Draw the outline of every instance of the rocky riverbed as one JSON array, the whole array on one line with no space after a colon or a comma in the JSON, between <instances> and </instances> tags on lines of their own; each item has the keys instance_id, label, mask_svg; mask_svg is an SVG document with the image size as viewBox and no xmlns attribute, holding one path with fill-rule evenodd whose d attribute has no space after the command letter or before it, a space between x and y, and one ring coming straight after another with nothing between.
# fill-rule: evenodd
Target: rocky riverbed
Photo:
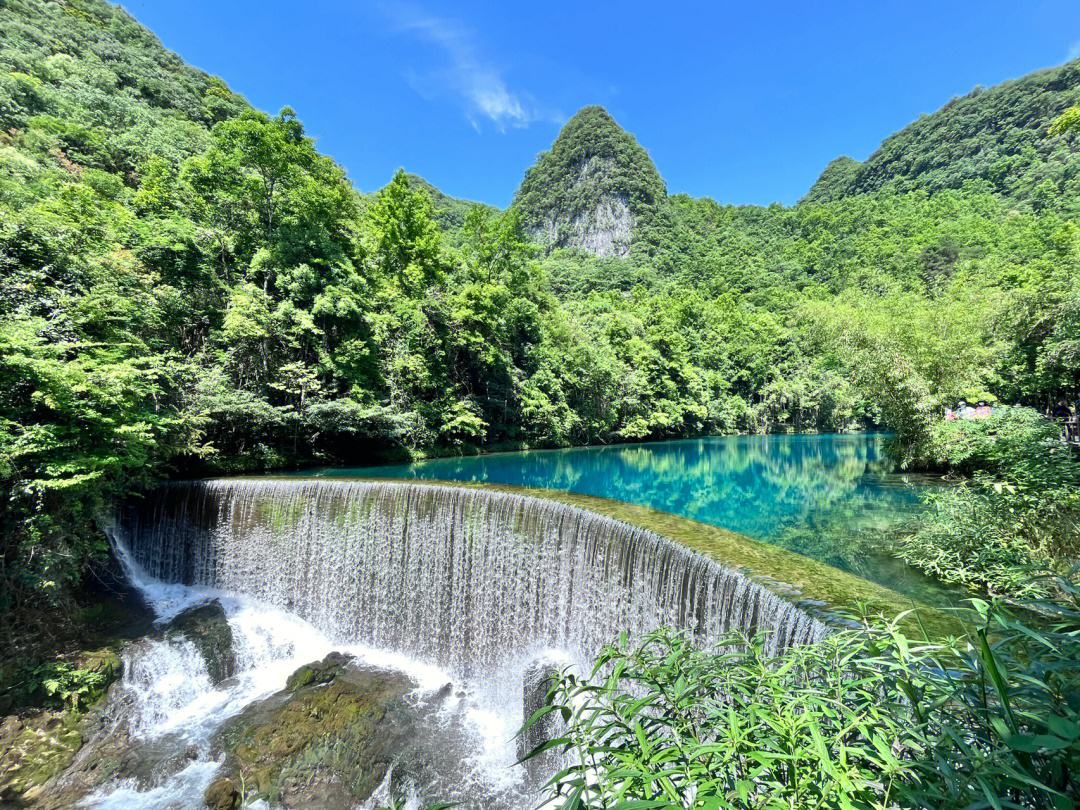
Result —
<instances>
[{"instance_id":1,"label":"rocky riverbed","mask_svg":"<svg viewBox=\"0 0 1080 810\"><path fill-rule=\"evenodd\" d=\"M510 755L500 760L500 777L492 781L474 773L485 746L476 729L476 710L465 689L431 668L388 665L363 651L327 650L328 642L296 618L223 596L198 599L189 589L178 588L158 598L159 619L144 623L142 634L129 634L98 650L86 651L79 667L95 667L102 675L100 690L75 707L19 707L0 722L2 806L25 808L207 808L231 810L262 801L268 807L341 809L381 807L393 795L425 800L464 798L486 807L517 807L529 780L523 769L514 767L512 735L520 714L499 729Z\"/></svg>"}]
</instances>

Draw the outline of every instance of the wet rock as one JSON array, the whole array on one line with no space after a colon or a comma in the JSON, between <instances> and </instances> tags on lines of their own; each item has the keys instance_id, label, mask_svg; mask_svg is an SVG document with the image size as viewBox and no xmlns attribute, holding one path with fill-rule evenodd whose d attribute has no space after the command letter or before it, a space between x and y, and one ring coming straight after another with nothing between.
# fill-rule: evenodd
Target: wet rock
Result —
<instances>
[{"instance_id":1,"label":"wet rock","mask_svg":"<svg viewBox=\"0 0 1080 810\"><path fill-rule=\"evenodd\" d=\"M61 776L49 783L42 792L42 802L33 806L43 810L54 810L73 807L96 789L116 778L128 778L127 767L132 760L133 754L132 742L127 734L118 734L91 741L84 746L72 763Z\"/></svg>"},{"instance_id":2,"label":"wet rock","mask_svg":"<svg viewBox=\"0 0 1080 810\"><path fill-rule=\"evenodd\" d=\"M0 723L0 775L0 802L30 801L40 794L43 786L69 766L83 745L83 737L77 714L70 711L38 711L19 716L7 716Z\"/></svg>"},{"instance_id":3,"label":"wet rock","mask_svg":"<svg viewBox=\"0 0 1080 810\"><path fill-rule=\"evenodd\" d=\"M26 707L26 702L37 703L56 700L43 692L30 694L20 710L0 719L0 803L18 801L25 805L48 806L49 802L44 796L53 791L52 783L75 762L86 741L93 737L101 711L97 705L121 674L122 664L119 655L111 648L74 652L64 661L78 672L93 674L94 678L80 677L83 683L89 684L79 697L79 705L60 708Z\"/></svg>"},{"instance_id":4,"label":"wet rock","mask_svg":"<svg viewBox=\"0 0 1080 810\"><path fill-rule=\"evenodd\" d=\"M417 732L420 715L406 697L415 684L403 673L361 668L352 664L351 657L336 653L300 668L289 679L286 689L248 708L227 722L215 737L215 748L226 755L220 774L236 784L243 774L246 798L261 798L286 807L352 808L370 797L393 764L397 773L403 751Z\"/></svg>"},{"instance_id":5,"label":"wet rock","mask_svg":"<svg viewBox=\"0 0 1080 810\"><path fill-rule=\"evenodd\" d=\"M342 673L352 657L339 652L331 652L323 660L310 663L299 668L287 679L286 690L292 692L306 686L328 683Z\"/></svg>"},{"instance_id":6,"label":"wet rock","mask_svg":"<svg viewBox=\"0 0 1080 810\"><path fill-rule=\"evenodd\" d=\"M73 807L93 788L116 775L130 751L128 735L116 722L119 710L114 701L124 666L120 654L128 644L152 630L154 612L126 580L116 561L94 569L77 594L78 611L58 616L48 613L27 617L25 633L14 646L14 652L0 663L0 681L15 684L0 696L0 719L0 805L50 810ZM80 689L76 708L47 693L25 672L52 662L64 664L77 673Z\"/></svg>"},{"instance_id":7,"label":"wet rock","mask_svg":"<svg viewBox=\"0 0 1080 810\"><path fill-rule=\"evenodd\" d=\"M526 669L523 677L522 698L522 724L526 723L536 712L547 704L547 695L559 673L558 663L552 660L541 658L532 662ZM556 711L547 714L521 733L518 739L518 757L523 758L542 744L559 736L561 729L561 719ZM554 758L558 754L551 750L525 761L526 770L534 780L553 771Z\"/></svg>"},{"instance_id":8,"label":"wet rock","mask_svg":"<svg viewBox=\"0 0 1080 810\"><path fill-rule=\"evenodd\" d=\"M164 629L164 636L168 638L183 637L195 645L205 660L209 677L215 685L236 674L236 660L233 635L224 610L219 601L213 600L187 609L172 619Z\"/></svg>"},{"instance_id":9,"label":"wet rock","mask_svg":"<svg viewBox=\"0 0 1080 810\"><path fill-rule=\"evenodd\" d=\"M218 778L209 785L204 795L205 806L211 810L235 810L241 806L242 797L240 791L230 778Z\"/></svg>"}]
</instances>

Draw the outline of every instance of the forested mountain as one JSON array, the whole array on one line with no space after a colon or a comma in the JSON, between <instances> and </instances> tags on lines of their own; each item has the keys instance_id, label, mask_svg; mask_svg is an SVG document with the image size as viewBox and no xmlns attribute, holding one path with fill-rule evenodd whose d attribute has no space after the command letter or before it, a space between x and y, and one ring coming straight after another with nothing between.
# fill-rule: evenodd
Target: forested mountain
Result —
<instances>
[{"instance_id":1,"label":"forested mountain","mask_svg":"<svg viewBox=\"0 0 1080 810\"><path fill-rule=\"evenodd\" d=\"M1047 139L1047 132L1054 120L1080 99L1080 59L1052 69L1040 71L988 89L980 87L964 97L954 99L936 112L925 116L885 140L879 149L860 165L844 157L829 165L804 199L810 202L825 202L839 197L876 191L888 187L897 191L957 189L970 181L983 181L996 192L1039 209L1062 206L1074 212L1080 200L1080 163L1075 144L1066 139Z\"/></svg>"},{"instance_id":2,"label":"forested mountain","mask_svg":"<svg viewBox=\"0 0 1080 810\"><path fill-rule=\"evenodd\" d=\"M452 241L460 238L463 234L467 216L472 209L478 207L488 215L495 215L500 212L493 206L453 197L444 193L422 177L412 174L405 174L411 190L421 190L427 195L431 202L433 216L441 231ZM375 199L373 194L369 199Z\"/></svg>"},{"instance_id":3,"label":"forested mountain","mask_svg":"<svg viewBox=\"0 0 1080 810\"><path fill-rule=\"evenodd\" d=\"M521 213L527 232L533 239L550 248L579 248L601 257L625 257L629 252L637 228L653 217L666 192L664 183L648 154L631 135L623 130L602 107L590 106L582 109L567 122L550 150L542 154L526 174L516 195L514 205Z\"/></svg>"},{"instance_id":4,"label":"forested mountain","mask_svg":"<svg viewBox=\"0 0 1080 810\"><path fill-rule=\"evenodd\" d=\"M513 207L505 212L456 200L401 172L375 195L358 194L333 160L318 153L293 110L272 116L254 110L222 81L185 66L125 12L101 0L8 0L0 3L0 459L3 598L11 602L59 593L104 546L93 520L112 499L165 474L239 471L506 446L555 446L691 435L709 431L768 431L886 424L907 440L925 430L929 414L959 395L1045 403L1080 388L1080 224L1072 214L1076 135L1047 135L1048 117L1076 98L1074 64L964 99L898 135L920 160L833 164L830 185L796 207L735 207L667 192L646 151L598 106L581 110L524 179ZM972 132L954 153L936 121L966 121ZM1048 181L1057 184L1061 204L1018 206ZM980 173L1003 160L1023 162L996 179Z\"/></svg>"}]
</instances>

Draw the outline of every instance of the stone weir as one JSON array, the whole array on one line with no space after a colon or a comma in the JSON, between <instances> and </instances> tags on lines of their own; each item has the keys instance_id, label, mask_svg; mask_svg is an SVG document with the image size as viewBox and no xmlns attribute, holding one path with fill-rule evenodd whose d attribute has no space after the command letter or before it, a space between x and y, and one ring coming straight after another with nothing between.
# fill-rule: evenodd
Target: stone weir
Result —
<instances>
[{"instance_id":1,"label":"stone weir","mask_svg":"<svg viewBox=\"0 0 1080 810\"><path fill-rule=\"evenodd\" d=\"M816 611L777 584L761 581L721 561L715 549L696 550L647 526L664 518L643 509L634 523L600 513L607 502L588 503L588 509L562 499L493 488L405 482L269 478L173 482L124 509L116 525L116 538L145 573L161 581L208 587L252 597L298 614L335 640L398 651L470 676L554 647L586 660L623 631L634 638L661 626L684 627L705 643L730 630L767 631L772 650L821 639L829 630Z\"/></svg>"}]
</instances>

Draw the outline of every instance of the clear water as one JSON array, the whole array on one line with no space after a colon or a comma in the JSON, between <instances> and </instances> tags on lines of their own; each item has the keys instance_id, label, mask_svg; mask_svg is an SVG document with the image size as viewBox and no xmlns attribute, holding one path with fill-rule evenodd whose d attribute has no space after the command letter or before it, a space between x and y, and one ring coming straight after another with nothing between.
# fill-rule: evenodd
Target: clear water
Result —
<instances>
[{"instance_id":1,"label":"clear water","mask_svg":"<svg viewBox=\"0 0 1080 810\"><path fill-rule=\"evenodd\" d=\"M642 505L734 531L803 554L937 605L954 601L955 597L900 561L892 553L896 541L922 509L920 494L936 482L923 476L897 474L884 452L885 435L877 434L820 434L816 435L728 436L638 444L505 453L429 460L406 464L316 470L303 475L473 481L563 490Z\"/></svg>"}]
</instances>

